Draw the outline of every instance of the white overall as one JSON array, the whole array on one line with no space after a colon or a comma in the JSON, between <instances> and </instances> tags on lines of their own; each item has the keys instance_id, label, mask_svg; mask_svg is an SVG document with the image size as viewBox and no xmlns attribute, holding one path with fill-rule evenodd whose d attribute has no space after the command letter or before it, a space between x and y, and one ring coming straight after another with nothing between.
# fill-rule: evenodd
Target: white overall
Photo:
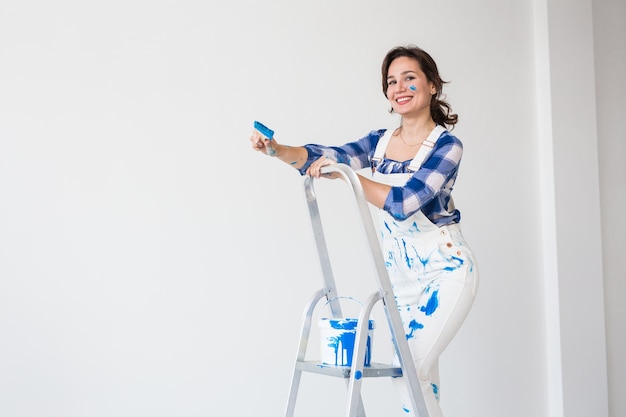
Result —
<instances>
[{"instance_id":1,"label":"white overall","mask_svg":"<svg viewBox=\"0 0 626 417\"><path fill-rule=\"evenodd\" d=\"M436 226L420 210L402 222L397 220L383 210L379 210L383 254L411 352L426 405L430 417L442 417L439 405L439 381L438 358L457 332L467 315L474 300L478 282L478 274L472 252L465 242L458 224ZM409 168L413 172L419 168L441 134L445 129L438 125L418 151ZM393 186L403 186L411 178L412 173L382 174L374 171L374 180ZM403 408L407 416L418 416L413 410L404 378L395 378L393 383L400 394ZM374 158L383 159L391 135L385 135L379 142Z\"/></svg>"}]
</instances>

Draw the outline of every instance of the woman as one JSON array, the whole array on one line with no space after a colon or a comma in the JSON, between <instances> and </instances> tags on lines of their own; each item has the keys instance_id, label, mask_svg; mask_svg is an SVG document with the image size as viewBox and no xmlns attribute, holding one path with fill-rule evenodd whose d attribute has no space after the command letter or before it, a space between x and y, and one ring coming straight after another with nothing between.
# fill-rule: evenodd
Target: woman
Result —
<instances>
[{"instance_id":1,"label":"woman","mask_svg":"<svg viewBox=\"0 0 626 417\"><path fill-rule=\"evenodd\" d=\"M430 417L440 417L439 394L438 358L463 323L474 300L478 282L478 275L473 255L459 229L460 213L454 206L451 196L463 150L461 142L445 129L457 124L457 115L451 113L451 106L442 99L443 81L431 56L417 46L395 47L386 54L382 66L382 87L393 111L401 116L401 125L395 130L375 130L359 140L337 147L310 144L298 148L282 145L254 131L250 138L253 148L289 164L304 174L319 178L323 166L343 162L357 171L370 166L374 176L358 175L368 202L379 208L383 253L424 398ZM410 415L414 415L405 382L399 377L393 381L400 392L404 410ZM324 175L331 178L339 177L338 173Z\"/></svg>"}]
</instances>

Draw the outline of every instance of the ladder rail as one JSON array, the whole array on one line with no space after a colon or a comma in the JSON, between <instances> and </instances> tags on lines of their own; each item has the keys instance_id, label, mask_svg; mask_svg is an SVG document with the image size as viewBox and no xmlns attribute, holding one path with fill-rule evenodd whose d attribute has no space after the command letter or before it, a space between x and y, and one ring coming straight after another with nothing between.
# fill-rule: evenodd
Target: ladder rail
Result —
<instances>
[{"instance_id":1,"label":"ladder rail","mask_svg":"<svg viewBox=\"0 0 626 417\"><path fill-rule=\"evenodd\" d=\"M322 288L314 294L306 305L302 317L302 321L299 340L300 340L295 364L294 366L287 405L285 413L285 417L293 417L295 410L297 395L302 374L302 370L298 369L298 363L305 360L306 351L308 346L310 333L312 324L312 318L315 308L320 300L324 298L327 292L326 289Z\"/></svg>"},{"instance_id":2,"label":"ladder rail","mask_svg":"<svg viewBox=\"0 0 626 417\"><path fill-rule=\"evenodd\" d=\"M351 366L351 370L348 387L348 401L346 411L347 417L357 417L358 410L355 406L360 398L360 392L363 379L364 365L369 329L369 321L373 307L383 296L381 292L376 292L368 297L361 310L358 321L355 338L355 351L353 355L353 360Z\"/></svg>"},{"instance_id":3,"label":"ladder rail","mask_svg":"<svg viewBox=\"0 0 626 417\"><path fill-rule=\"evenodd\" d=\"M316 196L313 178L307 176L304 182L305 194L318 255L320 263L325 291L332 318L340 318L343 316L333 273L329 254ZM365 417L364 407L359 394L357 401L358 417ZM295 397L297 393L297 387L293 397L294 403L292 407L295 407ZM301 371L299 371L298 380L301 375ZM290 403L292 397L290 393ZM291 415L286 415L289 417L293 414L293 410ZM348 387L350 382L347 382ZM294 388L292 385L292 392ZM303 343L301 338L301 344Z\"/></svg>"},{"instance_id":4,"label":"ladder rail","mask_svg":"<svg viewBox=\"0 0 626 417\"><path fill-rule=\"evenodd\" d=\"M326 290L332 317L337 318L343 317L340 304L338 300L338 294L335 282L323 228L315 191L313 177L307 176L304 181L305 195L310 216L314 237L316 243L317 251L320 263L324 287Z\"/></svg>"}]
</instances>

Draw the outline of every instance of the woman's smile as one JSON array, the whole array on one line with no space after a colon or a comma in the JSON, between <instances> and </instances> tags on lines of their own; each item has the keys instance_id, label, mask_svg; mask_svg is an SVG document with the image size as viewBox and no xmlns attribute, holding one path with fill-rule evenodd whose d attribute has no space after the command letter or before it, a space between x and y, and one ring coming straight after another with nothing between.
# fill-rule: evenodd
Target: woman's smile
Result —
<instances>
[{"instance_id":1,"label":"woman's smile","mask_svg":"<svg viewBox=\"0 0 626 417\"><path fill-rule=\"evenodd\" d=\"M402 105L408 103L411 99L412 101L413 96L401 96L396 98L396 102L400 105Z\"/></svg>"}]
</instances>

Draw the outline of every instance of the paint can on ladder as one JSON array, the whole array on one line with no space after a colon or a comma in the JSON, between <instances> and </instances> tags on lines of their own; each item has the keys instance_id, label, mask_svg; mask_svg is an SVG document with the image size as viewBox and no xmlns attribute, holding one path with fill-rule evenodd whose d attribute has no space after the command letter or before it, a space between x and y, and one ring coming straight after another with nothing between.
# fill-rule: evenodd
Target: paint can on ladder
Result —
<instances>
[{"instance_id":1,"label":"paint can on ladder","mask_svg":"<svg viewBox=\"0 0 626 417\"><path fill-rule=\"evenodd\" d=\"M320 362L326 365L345 366L351 366L354 352L358 322L358 318L331 318L321 317L318 322L320 333ZM366 345L364 365L369 366L371 362L373 331L375 327L375 321L371 319L368 322L368 332ZM348 298L353 299L349 297L338 297L341 298Z\"/></svg>"}]
</instances>

